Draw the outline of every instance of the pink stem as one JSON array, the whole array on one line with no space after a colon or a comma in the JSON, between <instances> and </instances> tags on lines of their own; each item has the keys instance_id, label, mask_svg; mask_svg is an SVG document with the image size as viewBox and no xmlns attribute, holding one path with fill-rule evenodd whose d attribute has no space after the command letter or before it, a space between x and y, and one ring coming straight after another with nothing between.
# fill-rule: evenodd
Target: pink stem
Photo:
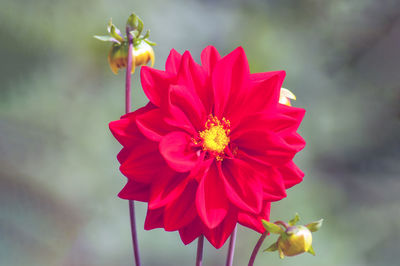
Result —
<instances>
[{"instance_id":1,"label":"pink stem","mask_svg":"<svg viewBox=\"0 0 400 266\"><path fill-rule=\"evenodd\" d=\"M268 233L266 230L260 237L254 248L249 261L248 266L253 266L257 255L260 248L263 242L268 234Z\"/></svg>"},{"instance_id":2,"label":"pink stem","mask_svg":"<svg viewBox=\"0 0 400 266\"><path fill-rule=\"evenodd\" d=\"M237 230L237 226L236 225L231 235L230 240L228 252L227 257L226 266L232 266L233 262L235 246Z\"/></svg>"},{"instance_id":3,"label":"pink stem","mask_svg":"<svg viewBox=\"0 0 400 266\"><path fill-rule=\"evenodd\" d=\"M128 55L126 71L125 94L125 112L128 113L131 111L131 79L132 63L133 41L133 37L130 33L129 27L126 27L126 32L128 40ZM137 235L135 217L135 213L134 202L133 200L129 200L129 206L130 218L131 230L135 263L136 266L141 266Z\"/></svg>"},{"instance_id":4,"label":"pink stem","mask_svg":"<svg viewBox=\"0 0 400 266\"><path fill-rule=\"evenodd\" d=\"M202 236L199 236L198 240L197 251L196 262L196 266L202 266L203 252L204 236L205 235L200 235Z\"/></svg>"}]
</instances>

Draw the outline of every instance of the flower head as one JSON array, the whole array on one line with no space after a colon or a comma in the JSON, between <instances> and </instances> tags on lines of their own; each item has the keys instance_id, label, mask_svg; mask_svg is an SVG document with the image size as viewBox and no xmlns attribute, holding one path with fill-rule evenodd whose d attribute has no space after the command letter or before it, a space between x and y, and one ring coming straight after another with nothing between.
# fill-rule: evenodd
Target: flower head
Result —
<instances>
[{"instance_id":1,"label":"flower head","mask_svg":"<svg viewBox=\"0 0 400 266\"><path fill-rule=\"evenodd\" d=\"M111 131L123 147L118 156L121 171L128 179L128 183L119 194L121 198L148 202L148 210L144 229L163 228L168 231L178 230L182 240L186 245L202 234L217 248L222 246L238 222L259 232L265 232L260 219L269 219L270 203L286 197L286 189L302 181L303 173L292 161L294 155L304 147L305 142L296 131L304 115L305 110L278 103L285 72L281 71L250 74L248 63L244 51L241 47L222 58L213 46L208 46L201 54L202 65L196 64L188 51L182 55L172 50L167 60L165 71L142 67L141 80L144 91L150 102L146 106L109 124Z\"/></svg>"},{"instance_id":2,"label":"flower head","mask_svg":"<svg viewBox=\"0 0 400 266\"><path fill-rule=\"evenodd\" d=\"M148 30L145 35L141 35L143 28L143 23L141 19L133 13L132 13L128 19L127 23L128 33L132 36L133 40L132 63L132 74L135 70L135 67L148 64L151 60L151 66L154 66L154 51L152 47L156 44L148 40L149 34ZM124 37L119 29L110 20L107 29L110 36L93 36L96 38L103 41L113 42L108 55L109 65L113 73L117 74L120 68L126 67L128 63L128 40Z\"/></svg>"},{"instance_id":3,"label":"flower head","mask_svg":"<svg viewBox=\"0 0 400 266\"><path fill-rule=\"evenodd\" d=\"M271 223L267 221L263 221L263 224L266 230L272 233L280 234L279 239L264 251L278 251L280 258L284 258L284 256L293 256L301 254L305 252L315 255L312 245L312 233L318 230L322 225L323 219L311 223L304 226L295 224L300 220L297 213L294 219L293 219L287 224L281 221L278 221L274 223ZM285 229L281 229L283 228L278 225L282 225Z\"/></svg>"}]
</instances>

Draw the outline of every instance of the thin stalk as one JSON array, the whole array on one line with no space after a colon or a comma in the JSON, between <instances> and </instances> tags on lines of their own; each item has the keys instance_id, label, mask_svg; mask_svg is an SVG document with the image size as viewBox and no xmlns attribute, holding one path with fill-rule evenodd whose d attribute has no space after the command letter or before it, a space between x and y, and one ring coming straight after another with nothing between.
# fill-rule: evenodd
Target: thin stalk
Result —
<instances>
[{"instance_id":1,"label":"thin stalk","mask_svg":"<svg viewBox=\"0 0 400 266\"><path fill-rule=\"evenodd\" d=\"M236 225L231 235L230 239L229 246L226 263L226 266L232 266L233 262L235 246L237 230L237 226Z\"/></svg>"},{"instance_id":2,"label":"thin stalk","mask_svg":"<svg viewBox=\"0 0 400 266\"><path fill-rule=\"evenodd\" d=\"M128 55L126 71L125 94L125 112L128 113L131 111L131 78L132 64L133 42L133 37L129 31L129 27L126 27L126 32L128 39ZM135 266L141 266L137 236L134 202L133 200L129 200L129 205L130 219L131 229L133 248L135 260Z\"/></svg>"},{"instance_id":3,"label":"thin stalk","mask_svg":"<svg viewBox=\"0 0 400 266\"><path fill-rule=\"evenodd\" d=\"M263 242L268 234L268 233L266 230L260 237L254 248L249 261L248 266L253 266L257 255L260 248Z\"/></svg>"},{"instance_id":4,"label":"thin stalk","mask_svg":"<svg viewBox=\"0 0 400 266\"><path fill-rule=\"evenodd\" d=\"M202 266L203 254L204 237L204 235L200 235L198 239L197 250L196 262L196 266Z\"/></svg>"}]
</instances>

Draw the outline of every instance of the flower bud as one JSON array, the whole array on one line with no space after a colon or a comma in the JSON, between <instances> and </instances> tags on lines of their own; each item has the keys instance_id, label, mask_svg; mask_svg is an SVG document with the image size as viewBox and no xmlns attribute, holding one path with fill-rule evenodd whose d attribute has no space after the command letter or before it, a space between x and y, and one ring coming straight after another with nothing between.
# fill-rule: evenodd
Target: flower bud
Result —
<instances>
[{"instance_id":1,"label":"flower bud","mask_svg":"<svg viewBox=\"0 0 400 266\"><path fill-rule=\"evenodd\" d=\"M128 58L128 43L126 42L120 43L122 44L114 43L112 46L109 53L108 58L111 70L117 75L119 69L127 66ZM135 72L135 67L145 65L151 60L151 66L155 65L154 64L154 52L153 48L149 44L143 41L133 47L132 56L132 70L131 74Z\"/></svg>"},{"instance_id":2,"label":"flower bud","mask_svg":"<svg viewBox=\"0 0 400 266\"><path fill-rule=\"evenodd\" d=\"M307 227L300 225L296 226L292 226L287 229L284 233L282 233L277 242L278 244L278 250L282 251L285 256L294 256L309 251L312 246L312 236L311 232Z\"/></svg>"},{"instance_id":3,"label":"flower bud","mask_svg":"<svg viewBox=\"0 0 400 266\"><path fill-rule=\"evenodd\" d=\"M312 245L312 232L319 230L323 223L323 219L310 223L305 226L296 224L300 219L299 215L296 213L295 217L287 223L281 221L277 221L273 223L263 220L262 221L264 227L268 232L280 235L277 241L264 250L269 252L278 251L280 258L284 259L284 256L294 256L306 252L315 255Z\"/></svg>"},{"instance_id":4,"label":"flower bud","mask_svg":"<svg viewBox=\"0 0 400 266\"><path fill-rule=\"evenodd\" d=\"M280 94L279 103L289 106L291 106L291 101L289 100L296 100L296 96L289 90L285 88L281 88Z\"/></svg>"}]
</instances>

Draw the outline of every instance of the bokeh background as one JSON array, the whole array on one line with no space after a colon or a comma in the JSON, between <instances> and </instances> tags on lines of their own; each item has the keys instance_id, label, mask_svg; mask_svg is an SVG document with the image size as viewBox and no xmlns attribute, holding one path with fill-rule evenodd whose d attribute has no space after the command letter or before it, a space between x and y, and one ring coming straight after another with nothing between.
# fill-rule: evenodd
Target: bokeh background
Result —
<instances>
[{"instance_id":1,"label":"bokeh background","mask_svg":"<svg viewBox=\"0 0 400 266\"><path fill-rule=\"evenodd\" d=\"M109 44L93 39L94 34L105 34L109 17L122 29L129 12L136 11L151 30L151 39L156 42L156 68L162 69L170 49L189 50L197 60L203 48L212 43L224 55L240 45L246 49L252 73L283 69L287 71L285 86L298 96L294 105L308 109L300 131L308 145L294 160L306 173L305 181L290 190L286 199L272 205L271 220L288 220L298 211L304 223L324 217L325 223L322 230L314 234L315 257L308 254L279 260L277 254L263 253L258 255L256 265L399 265L400 235L400 1L388 0L249 0L245 1L179 0L126 1L96 0L78 1L28 0L0 0L0 265L9 266L133 265L127 202L116 197L126 180L119 172L116 157L120 147L108 130L108 122L116 119L124 112L124 75L112 75L107 62ZM165 232L159 229L145 232L143 226L146 204L137 203L139 239L143 265L194 265L196 243L183 246L176 232ZM258 234L240 226L234 265L246 265ZM227 246L217 251L206 243L204 265L223 265ZM133 96L134 109L143 105L146 101L135 74ZM273 242L267 239L264 248Z\"/></svg>"}]
</instances>

